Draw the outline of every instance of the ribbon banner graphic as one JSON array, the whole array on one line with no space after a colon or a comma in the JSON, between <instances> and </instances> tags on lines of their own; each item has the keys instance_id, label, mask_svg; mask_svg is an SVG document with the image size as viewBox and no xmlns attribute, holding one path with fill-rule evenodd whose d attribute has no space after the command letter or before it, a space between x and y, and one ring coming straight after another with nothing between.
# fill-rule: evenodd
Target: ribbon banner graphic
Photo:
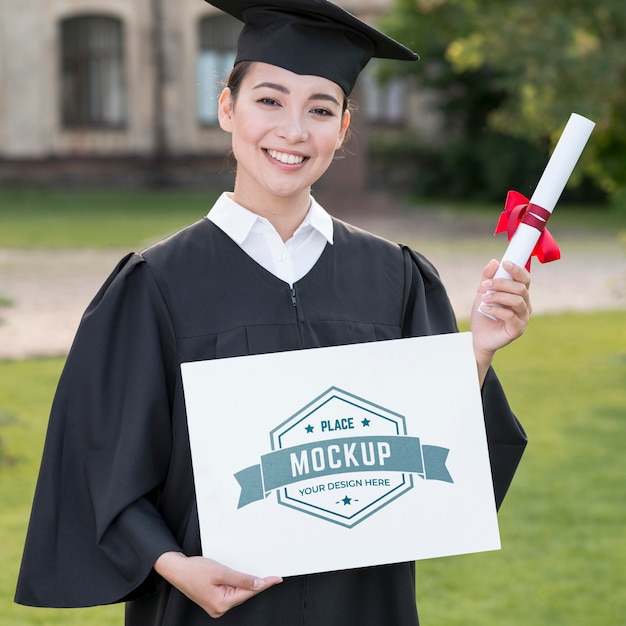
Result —
<instances>
[{"instance_id":1,"label":"ribbon banner graphic","mask_svg":"<svg viewBox=\"0 0 626 626\"><path fill-rule=\"evenodd\" d=\"M398 436L394 437L371 436L351 439L342 438L306 444L269 453L261 457L261 463L238 472L235 476L242 489L238 508L262 499L274 490L305 480L345 473L376 472L405 472L417 474L424 479L454 483L445 465L448 449L436 446L421 445L419 438Z\"/></svg>"}]
</instances>

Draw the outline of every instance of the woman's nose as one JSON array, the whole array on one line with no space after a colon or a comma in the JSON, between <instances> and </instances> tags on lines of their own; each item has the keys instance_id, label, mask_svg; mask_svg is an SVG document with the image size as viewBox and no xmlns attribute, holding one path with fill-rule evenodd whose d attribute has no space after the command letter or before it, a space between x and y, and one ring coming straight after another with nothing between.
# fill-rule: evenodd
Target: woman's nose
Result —
<instances>
[{"instance_id":1,"label":"woman's nose","mask_svg":"<svg viewBox=\"0 0 626 626\"><path fill-rule=\"evenodd\" d=\"M278 129L278 134L285 139L291 142L299 142L308 139L309 134L300 116L295 115L286 118Z\"/></svg>"}]
</instances>

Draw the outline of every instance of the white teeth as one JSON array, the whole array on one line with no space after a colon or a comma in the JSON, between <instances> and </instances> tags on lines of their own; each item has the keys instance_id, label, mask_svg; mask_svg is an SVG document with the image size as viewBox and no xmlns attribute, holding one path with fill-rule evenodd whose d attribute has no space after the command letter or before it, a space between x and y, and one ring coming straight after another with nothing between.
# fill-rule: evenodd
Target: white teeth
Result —
<instances>
[{"instance_id":1,"label":"white teeth","mask_svg":"<svg viewBox=\"0 0 626 626\"><path fill-rule=\"evenodd\" d=\"M268 154L273 158L285 164L297 164L302 163L305 157L301 156L279 152L274 150L268 150Z\"/></svg>"}]
</instances>

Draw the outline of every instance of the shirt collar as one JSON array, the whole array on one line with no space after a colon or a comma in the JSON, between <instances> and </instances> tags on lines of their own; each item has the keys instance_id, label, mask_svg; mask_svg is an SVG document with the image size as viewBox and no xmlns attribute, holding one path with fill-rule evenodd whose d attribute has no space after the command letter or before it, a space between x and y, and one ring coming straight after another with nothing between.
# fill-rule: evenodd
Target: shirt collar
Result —
<instances>
[{"instance_id":1,"label":"shirt collar","mask_svg":"<svg viewBox=\"0 0 626 626\"><path fill-rule=\"evenodd\" d=\"M208 214L208 219L214 223L239 245L243 243L258 222L269 223L266 219L255 214L232 200L228 193L224 191ZM329 243L333 245L333 224L331 216L311 196L311 206L305 218L294 234L294 236L303 229L308 226L318 231Z\"/></svg>"}]
</instances>

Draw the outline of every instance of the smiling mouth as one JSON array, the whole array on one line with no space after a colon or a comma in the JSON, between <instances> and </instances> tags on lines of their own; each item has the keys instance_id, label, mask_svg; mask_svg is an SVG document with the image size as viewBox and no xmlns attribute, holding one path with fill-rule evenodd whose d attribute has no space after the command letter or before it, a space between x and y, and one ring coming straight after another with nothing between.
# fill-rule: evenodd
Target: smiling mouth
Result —
<instances>
[{"instance_id":1,"label":"smiling mouth","mask_svg":"<svg viewBox=\"0 0 626 626\"><path fill-rule=\"evenodd\" d=\"M281 152L274 150L265 150L268 155L273 159L278 161L281 163L289 165L293 165L302 163L305 159L305 157L301 155L290 154Z\"/></svg>"}]
</instances>

